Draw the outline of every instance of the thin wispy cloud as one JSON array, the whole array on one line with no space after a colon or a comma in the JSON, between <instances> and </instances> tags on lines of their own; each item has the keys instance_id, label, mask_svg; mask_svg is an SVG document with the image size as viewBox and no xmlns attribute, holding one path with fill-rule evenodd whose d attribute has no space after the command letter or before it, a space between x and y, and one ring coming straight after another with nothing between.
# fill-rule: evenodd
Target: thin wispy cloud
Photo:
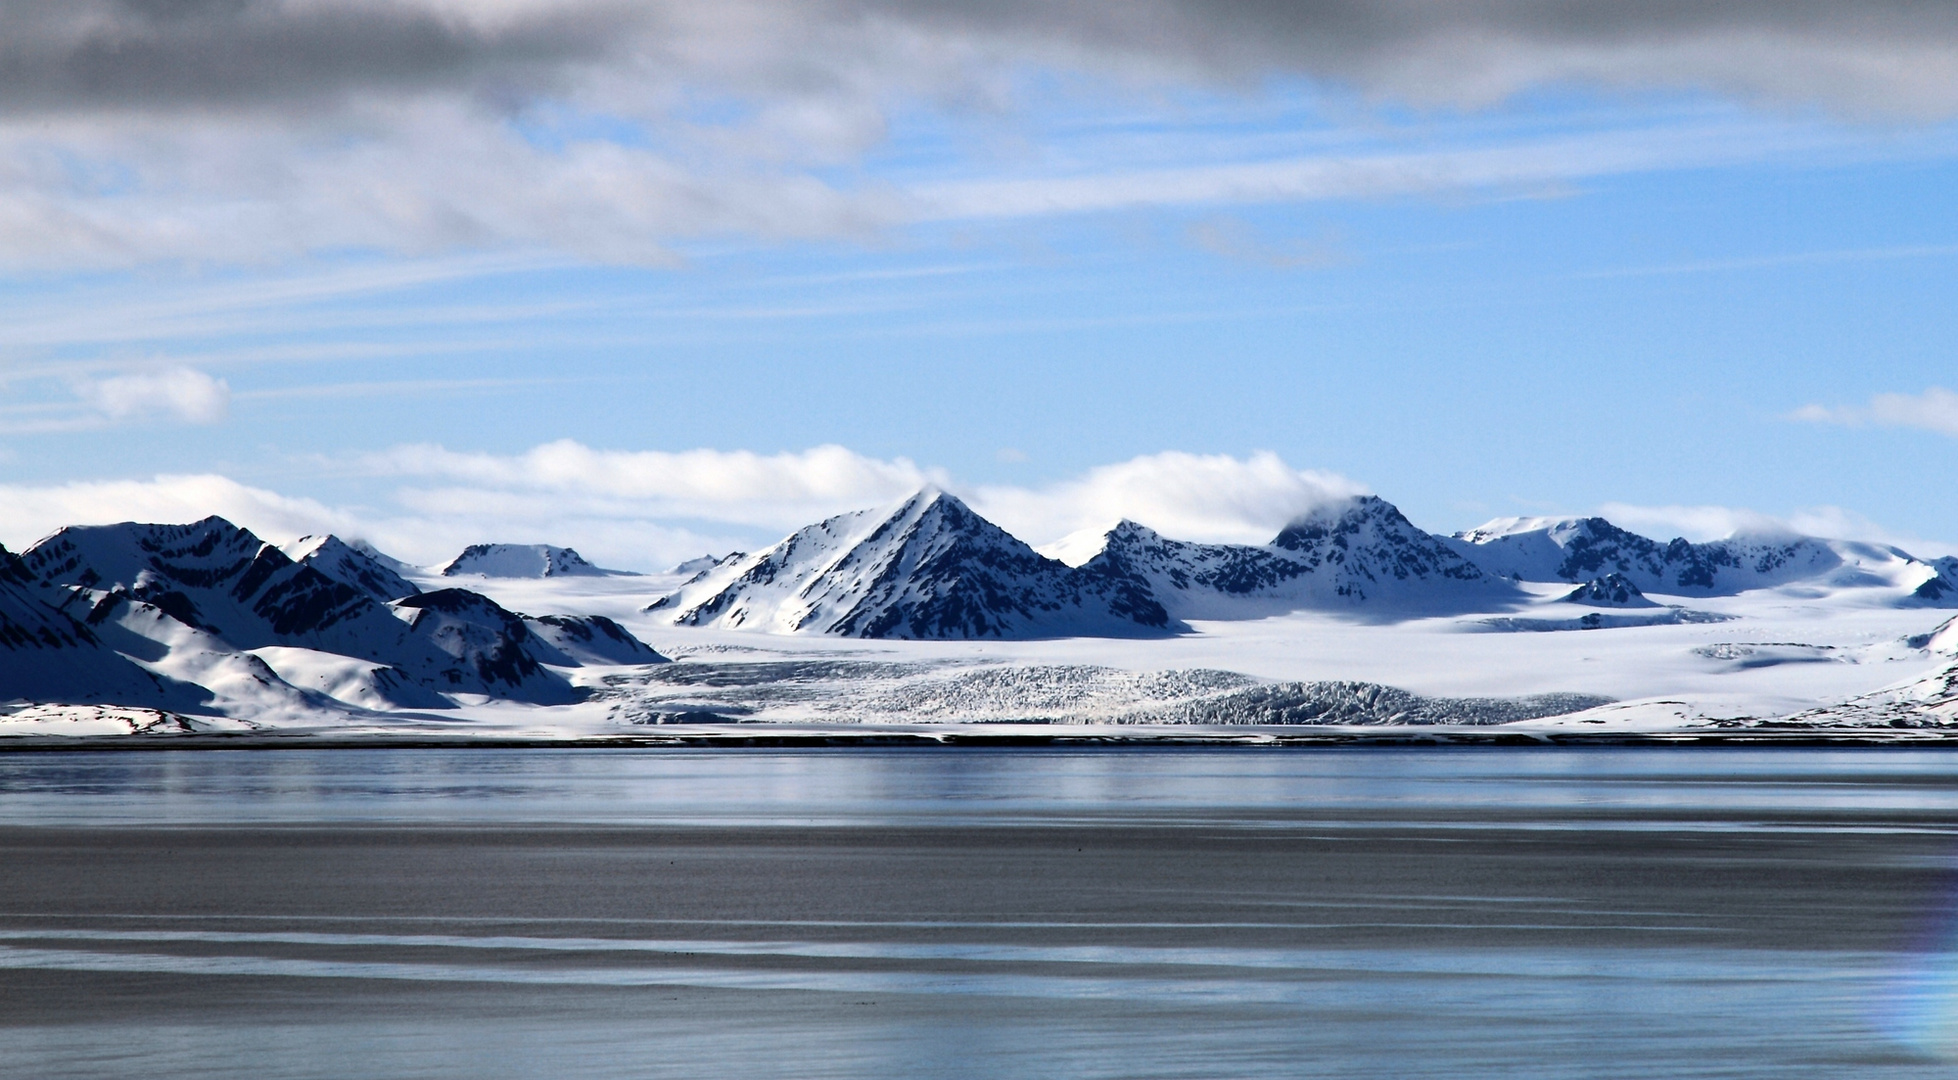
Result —
<instances>
[{"instance_id":1,"label":"thin wispy cloud","mask_svg":"<svg viewBox=\"0 0 1958 1080\"><path fill-rule=\"evenodd\" d=\"M1525 188L1605 176L1716 165L1783 153L1814 136L1763 137L1763 133L1726 127L1686 131L1636 130L1539 139L1515 145L1380 153L1334 154L1286 160L1129 171L1100 171L1085 175L967 181L921 186L910 191L924 216L950 219L1012 217L1091 212L1151 206L1318 201L1336 199L1372 199L1463 190Z\"/></svg>"},{"instance_id":2,"label":"thin wispy cloud","mask_svg":"<svg viewBox=\"0 0 1958 1080\"><path fill-rule=\"evenodd\" d=\"M1577 280L1683 275L1840 264L1848 264L1948 257L1958 255L1958 244L1935 244L1931 245L1901 245L1889 247L1807 251L1739 258L1696 260L1656 265L1608 269L1567 275Z\"/></svg>"},{"instance_id":3,"label":"thin wispy cloud","mask_svg":"<svg viewBox=\"0 0 1958 1080\"><path fill-rule=\"evenodd\" d=\"M1942 387L1931 387L1918 394L1883 393L1873 396L1867 404L1858 406L1805 405L1790 414L1790 419L1805 422L1855 427L1874 426L1918 429L1958 438L1958 393Z\"/></svg>"}]
</instances>

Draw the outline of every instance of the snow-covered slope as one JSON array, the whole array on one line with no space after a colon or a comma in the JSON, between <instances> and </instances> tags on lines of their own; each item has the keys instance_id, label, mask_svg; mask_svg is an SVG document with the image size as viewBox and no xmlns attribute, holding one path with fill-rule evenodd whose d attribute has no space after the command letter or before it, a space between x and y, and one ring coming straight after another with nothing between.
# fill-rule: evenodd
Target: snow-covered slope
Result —
<instances>
[{"instance_id":1,"label":"snow-covered slope","mask_svg":"<svg viewBox=\"0 0 1958 1080\"><path fill-rule=\"evenodd\" d=\"M454 692L481 692L477 687L492 688L487 692L540 704L562 704L577 697L567 680L543 664L566 659L551 646L532 635L523 618L478 594L459 588L416 593L395 603L415 634L429 640L453 661L444 672L450 685L439 688Z\"/></svg>"},{"instance_id":2,"label":"snow-covered slope","mask_svg":"<svg viewBox=\"0 0 1958 1080\"><path fill-rule=\"evenodd\" d=\"M955 639L1154 635L1174 630L1165 609L1137 583L1071 567L1040 555L945 492L927 488L891 507L837 516L801 530L765 551L709 569L649 609L666 615L675 625L819 633L868 638Z\"/></svg>"},{"instance_id":3,"label":"snow-covered slope","mask_svg":"<svg viewBox=\"0 0 1958 1080\"><path fill-rule=\"evenodd\" d=\"M26 568L44 585L86 589L97 606L116 598L141 602L240 651L279 646L337 655L394 669L422 686L444 693L467 693L537 702L565 700L567 695L562 679L517 677L499 663L481 664L481 657L522 650L515 643L481 644L474 635L468 648L457 652L457 637L438 620L426 624L399 616L361 589L292 560L282 550L215 516L190 525L125 524L64 529L38 543L22 556Z\"/></svg>"},{"instance_id":4,"label":"snow-covered slope","mask_svg":"<svg viewBox=\"0 0 1958 1080\"><path fill-rule=\"evenodd\" d=\"M469 547L439 570L440 576L453 577L470 575L501 578L537 578L581 575L588 576L616 575L623 572L601 569L588 562L573 549L546 545L478 544Z\"/></svg>"},{"instance_id":5,"label":"snow-covered slope","mask_svg":"<svg viewBox=\"0 0 1958 1080\"><path fill-rule=\"evenodd\" d=\"M574 699L567 681L549 667L664 663L667 659L639 641L612 620L598 616L546 616L534 618L509 611L485 596L463 589L443 589L419 593L396 602L395 608L403 614L412 630L425 635L466 670L473 670L483 683L508 687L507 696L541 704Z\"/></svg>"},{"instance_id":6,"label":"snow-covered slope","mask_svg":"<svg viewBox=\"0 0 1958 1080\"><path fill-rule=\"evenodd\" d=\"M1068 542L1068 561L1049 560L944 494L928 490L891 507L829 518L762 552L698 565L685 575L478 577L468 590L327 537L276 548L217 518L186 526L128 525L62 530L18 560L0 557L0 734L235 729L646 735L642 724L759 722L824 725L934 722L1535 724L1545 731L1752 729L1817 724L1908 733L1958 725L1958 630L1938 606L1958 606L1958 559L1920 560L1892 547L1788 536L1661 544L1592 519L1506 523L1447 541L1422 532L1381 499L1350 499L1292 523L1268 544L1196 544L1166 538L1130 521Z\"/></svg>"},{"instance_id":7,"label":"snow-covered slope","mask_svg":"<svg viewBox=\"0 0 1958 1080\"><path fill-rule=\"evenodd\" d=\"M1926 606L1958 606L1958 557L1949 556L1929 561L1929 565L1933 571L1933 576L1928 577L1912 591L1911 600Z\"/></svg>"},{"instance_id":8,"label":"snow-covered slope","mask_svg":"<svg viewBox=\"0 0 1958 1080\"><path fill-rule=\"evenodd\" d=\"M674 566L668 573L673 576L690 577L706 571L726 561L742 557L745 553L735 552L729 555L721 557L706 555L684 561Z\"/></svg>"},{"instance_id":9,"label":"snow-covered slope","mask_svg":"<svg viewBox=\"0 0 1958 1080\"><path fill-rule=\"evenodd\" d=\"M1496 581L1439 539L1415 527L1391 504L1375 496L1360 496L1343 503L1329 504L1292 523L1274 539L1273 546L1292 553L1316 571L1315 593L1360 601L1394 601L1417 606L1456 606L1464 602L1501 600L1514 596L1507 583Z\"/></svg>"},{"instance_id":10,"label":"snow-covered slope","mask_svg":"<svg viewBox=\"0 0 1958 1080\"><path fill-rule=\"evenodd\" d=\"M213 517L188 525L124 524L65 528L35 544L22 556L28 568L44 583L127 593L194 627L209 631L242 648L273 644L291 644L362 656L399 636L399 622L360 590L293 561L284 552L225 520Z\"/></svg>"},{"instance_id":11,"label":"snow-covered slope","mask_svg":"<svg viewBox=\"0 0 1958 1080\"><path fill-rule=\"evenodd\" d=\"M1456 552L1493 574L1526 581L1578 583L1616 573L1645 592L1686 596L1727 596L1758 589L1804 584L1825 588L1875 588L1896 590L1898 602L1958 606L1958 568L1922 561L1895 547L1791 535L1741 535L1702 544L1678 538L1662 543L1619 528L1604 518L1564 519L1503 518L1445 540Z\"/></svg>"},{"instance_id":12,"label":"snow-covered slope","mask_svg":"<svg viewBox=\"0 0 1958 1080\"><path fill-rule=\"evenodd\" d=\"M1400 615L1500 608L1521 598L1513 586L1486 574L1432 536L1416 528L1389 503L1368 495L1333 504L1288 525L1269 545L1200 544L1169 539L1137 523L1125 520L1103 535L1099 552L1082 564L1085 570L1139 585L1179 618L1230 619L1286 610L1370 611ZM1068 543L1078 551L1081 543L1072 537Z\"/></svg>"},{"instance_id":13,"label":"snow-covered slope","mask_svg":"<svg viewBox=\"0 0 1958 1080\"><path fill-rule=\"evenodd\" d=\"M334 686L302 686L263 654L269 651L324 656L299 649L243 651L211 633L190 626L123 591L103 592L76 587L72 594L79 600L92 602L85 620L107 646L162 675L199 688L209 700L206 711L243 718L248 725L317 721L343 711L345 705L382 710L410 708L448 708L449 702L386 665L335 658L342 664L361 667L363 677L341 678Z\"/></svg>"},{"instance_id":14,"label":"snow-covered slope","mask_svg":"<svg viewBox=\"0 0 1958 1080\"><path fill-rule=\"evenodd\" d=\"M0 702L25 701L40 703L135 705L197 712L212 697L208 691L149 671L105 644L97 633L74 615L58 608L65 595L42 587L18 556L0 547Z\"/></svg>"},{"instance_id":15,"label":"snow-covered slope","mask_svg":"<svg viewBox=\"0 0 1958 1080\"><path fill-rule=\"evenodd\" d=\"M301 565L310 567L329 578L354 587L383 604L421 591L397 570L398 562L377 557L378 553L350 545L331 535L305 536L284 546L280 549L290 558Z\"/></svg>"},{"instance_id":16,"label":"snow-covered slope","mask_svg":"<svg viewBox=\"0 0 1958 1080\"><path fill-rule=\"evenodd\" d=\"M532 634L554 648L563 659L547 661L568 666L599 665L636 665L666 663L669 659L639 640L612 619L600 616L577 616L548 615L535 617L524 616L524 623Z\"/></svg>"}]
</instances>

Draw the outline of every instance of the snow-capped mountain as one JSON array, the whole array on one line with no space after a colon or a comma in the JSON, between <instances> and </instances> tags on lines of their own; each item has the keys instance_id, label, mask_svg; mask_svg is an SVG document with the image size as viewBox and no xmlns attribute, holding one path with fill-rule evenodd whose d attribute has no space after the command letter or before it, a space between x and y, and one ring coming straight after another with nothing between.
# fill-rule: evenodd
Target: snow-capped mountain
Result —
<instances>
[{"instance_id":1,"label":"snow-capped mountain","mask_svg":"<svg viewBox=\"0 0 1958 1080\"><path fill-rule=\"evenodd\" d=\"M499 578L540 578L570 576L611 576L625 573L595 567L572 549L547 545L477 544L468 547L438 571L443 577L476 576Z\"/></svg>"},{"instance_id":2,"label":"snow-capped mountain","mask_svg":"<svg viewBox=\"0 0 1958 1080\"><path fill-rule=\"evenodd\" d=\"M283 552L300 565L308 566L332 579L354 587L377 601L385 603L418 593L420 589L399 572L397 560L386 559L371 549L348 544L333 535L305 536L282 547Z\"/></svg>"},{"instance_id":3,"label":"snow-capped mountain","mask_svg":"<svg viewBox=\"0 0 1958 1080\"><path fill-rule=\"evenodd\" d=\"M212 697L209 691L150 671L108 646L97 632L69 612L57 608L63 595L43 588L19 556L0 547L0 701L129 704L181 710L197 710Z\"/></svg>"},{"instance_id":4,"label":"snow-capped mountain","mask_svg":"<svg viewBox=\"0 0 1958 1080\"><path fill-rule=\"evenodd\" d=\"M552 646L535 638L522 618L485 597L463 589L441 589L405 597L394 606L405 615L407 626L455 661L442 673L451 681L446 690L469 692L477 685L506 688L506 695L541 704L560 704L576 699L573 689L563 677L543 666L544 659L564 660Z\"/></svg>"},{"instance_id":5,"label":"snow-capped mountain","mask_svg":"<svg viewBox=\"0 0 1958 1080\"><path fill-rule=\"evenodd\" d=\"M953 496L929 487L890 507L841 515L802 529L765 551L712 567L648 610L669 614L675 625L813 632L867 638L1020 638L1155 635L1174 629L1164 607L1137 582L1070 567L1042 555L978 515Z\"/></svg>"},{"instance_id":6,"label":"snow-capped mountain","mask_svg":"<svg viewBox=\"0 0 1958 1080\"><path fill-rule=\"evenodd\" d=\"M1286 527L1273 541L1273 546L1290 552L1322 575L1320 590L1330 587L1331 595L1359 601L1413 599L1421 607L1434 598L1476 596L1485 599L1507 595L1509 590L1434 536L1413 526L1395 506L1376 496L1362 496L1320 507Z\"/></svg>"},{"instance_id":7,"label":"snow-capped mountain","mask_svg":"<svg viewBox=\"0 0 1958 1080\"><path fill-rule=\"evenodd\" d=\"M124 524L65 528L38 542L22 555L26 565L44 584L120 593L154 606L190 626L209 631L239 647L290 645L376 659L402 639L401 622L363 591L296 562L278 548L221 518L212 517L187 525Z\"/></svg>"},{"instance_id":8,"label":"snow-capped mountain","mask_svg":"<svg viewBox=\"0 0 1958 1080\"><path fill-rule=\"evenodd\" d=\"M346 702L427 708L447 705L429 692L473 694L542 704L569 701L576 695L566 678L542 665L576 666L580 661L531 631L521 617L459 588L426 594L413 589L389 606L374 599L374 591L395 591L387 568L340 541L325 537L302 548L304 563L221 518L181 526L133 524L63 529L35 545L21 558L21 568L36 585L88 607L86 621L100 626L112 618L137 637L163 646L154 658L159 664L188 640L200 655L251 652L305 675L300 680ZM578 625L551 631L612 638L588 620L572 620ZM357 578L365 588L327 574L327 569ZM189 640L174 625L203 636Z\"/></svg>"},{"instance_id":9,"label":"snow-capped mountain","mask_svg":"<svg viewBox=\"0 0 1958 1080\"><path fill-rule=\"evenodd\" d=\"M1914 599L1928 606L1952 606L1958 603L1958 557L1948 556L1928 561L1936 575L1925 579L1912 593Z\"/></svg>"},{"instance_id":10,"label":"snow-capped mountain","mask_svg":"<svg viewBox=\"0 0 1958 1080\"><path fill-rule=\"evenodd\" d=\"M1458 553L1493 574L1526 581L1578 583L1617 573L1643 592L1688 596L1720 596L1804 582L1832 588L1878 586L1902 590L1911 602L1938 605L1958 601L1958 567L1922 561L1892 546L1800 536L1741 535L1698 544L1679 538L1662 543L1615 526L1604 518L1504 518L1444 540Z\"/></svg>"},{"instance_id":11,"label":"snow-capped mountain","mask_svg":"<svg viewBox=\"0 0 1958 1080\"><path fill-rule=\"evenodd\" d=\"M1487 609L1519 598L1511 584L1493 578L1411 523L1390 503L1368 495L1331 504L1288 525L1269 545L1203 544L1169 539L1133 521L1123 521L1102 536L1099 550L1081 566L1087 571L1138 584L1178 618L1227 619L1299 609L1425 611ZM1080 552L1080 542L1070 539L1068 544Z\"/></svg>"}]
</instances>

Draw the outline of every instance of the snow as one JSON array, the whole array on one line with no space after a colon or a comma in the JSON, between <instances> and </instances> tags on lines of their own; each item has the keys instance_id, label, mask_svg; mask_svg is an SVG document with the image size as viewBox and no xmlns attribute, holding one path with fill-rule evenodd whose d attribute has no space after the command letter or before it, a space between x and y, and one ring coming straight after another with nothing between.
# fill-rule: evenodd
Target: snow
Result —
<instances>
[{"instance_id":1,"label":"snow","mask_svg":"<svg viewBox=\"0 0 1958 1080\"><path fill-rule=\"evenodd\" d=\"M625 572L601 569L588 562L573 549L548 545L479 544L468 547L438 571L444 577L475 576L498 578L529 578L618 575Z\"/></svg>"},{"instance_id":2,"label":"snow","mask_svg":"<svg viewBox=\"0 0 1958 1080\"><path fill-rule=\"evenodd\" d=\"M385 603L414 594L419 589L400 573L398 561L379 556L376 552L348 544L331 535L303 537L282 547L283 552L298 564L310 567L328 577L358 589L377 601Z\"/></svg>"},{"instance_id":3,"label":"snow","mask_svg":"<svg viewBox=\"0 0 1958 1080\"><path fill-rule=\"evenodd\" d=\"M766 551L708 569L651 608L679 626L759 629L779 633L812 632L869 638L1022 638L1085 635L1132 637L1167 631L1170 622L1162 607L1128 582L1068 566L1042 556L942 491L928 488L890 507L841 515L802 529Z\"/></svg>"},{"instance_id":4,"label":"snow","mask_svg":"<svg viewBox=\"0 0 1958 1080\"><path fill-rule=\"evenodd\" d=\"M1418 727L1443 720L1534 733L1848 728L1908 732L1911 725L1958 725L1958 623L1946 609L1958 596L1926 585L1958 579L1958 563L1923 561L1895 548L1808 537L1745 537L1701 545L1647 540L1594 519L1501 521L1451 539L1426 535L1380 499L1353 499L1290 526L1269 545L1186 544L1127 522L1052 546L1075 562L1042 557L942 492L928 491L884 508L829 518L763 551L645 576L545 575L456 580L324 537L276 549L223 522L65 530L0 569L0 626L29 627L0 649L0 701L27 699L0 714L0 733L98 735L219 730L452 733L557 738L774 723L789 729L917 730L920 725L1021 724L1132 732L1135 725L1297 722ZM390 605L345 577L394 574L409 591ZM1164 625L1149 627L1117 607L1160 597ZM92 677L110 693L87 701L72 683ZM68 671L68 683L33 683L38 671Z\"/></svg>"}]
</instances>

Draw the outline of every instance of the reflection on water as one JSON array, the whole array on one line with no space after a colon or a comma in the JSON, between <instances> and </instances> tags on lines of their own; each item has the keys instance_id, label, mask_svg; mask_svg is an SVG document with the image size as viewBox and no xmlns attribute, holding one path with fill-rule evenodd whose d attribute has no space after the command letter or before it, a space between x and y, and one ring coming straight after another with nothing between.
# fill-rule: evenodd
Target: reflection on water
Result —
<instances>
[{"instance_id":1,"label":"reflection on water","mask_svg":"<svg viewBox=\"0 0 1958 1080\"><path fill-rule=\"evenodd\" d=\"M1138 1077L1943 1077L1958 1069L1958 756L1923 750L960 750L496 750L0 754L0 994L0 1075L44 1077Z\"/></svg>"},{"instance_id":2,"label":"reflection on water","mask_svg":"<svg viewBox=\"0 0 1958 1080\"><path fill-rule=\"evenodd\" d=\"M1943 750L1743 750L1604 748L990 750L951 748L886 750L465 750L113 752L0 755L0 821L40 824L357 821L451 822L872 824L888 820L1052 821L1122 816L1182 820L1193 814L1249 824L1306 811L1335 813L1352 824L1419 815L1433 823L1508 811L1529 812L1540 826L1616 815L1634 825L1655 814L1672 827L1756 828L1777 814L1839 814L1847 826L1864 813L1921 815L1923 828L1958 827L1958 758Z\"/></svg>"}]
</instances>

